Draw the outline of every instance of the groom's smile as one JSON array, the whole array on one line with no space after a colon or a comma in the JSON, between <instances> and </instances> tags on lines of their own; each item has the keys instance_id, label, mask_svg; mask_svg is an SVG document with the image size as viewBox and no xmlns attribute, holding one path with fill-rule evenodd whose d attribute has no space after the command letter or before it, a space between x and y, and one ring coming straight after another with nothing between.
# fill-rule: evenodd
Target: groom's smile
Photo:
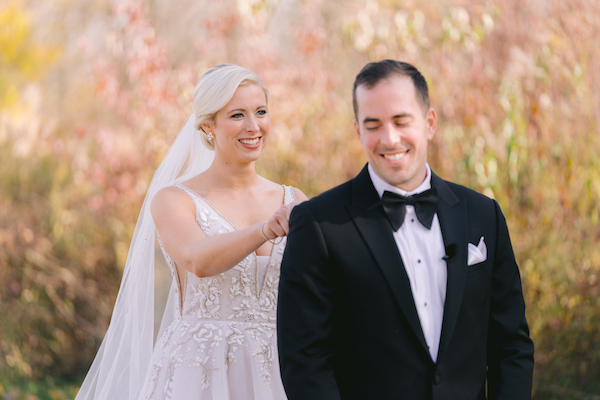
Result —
<instances>
[{"instance_id":1,"label":"groom's smile","mask_svg":"<svg viewBox=\"0 0 600 400\"><path fill-rule=\"evenodd\" d=\"M396 161L401 159L407 154L408 150L404 152L400 152L393 154L382 154L382 157L386 158L388 160L392 161Z\"/></svg>"}]
</instances>

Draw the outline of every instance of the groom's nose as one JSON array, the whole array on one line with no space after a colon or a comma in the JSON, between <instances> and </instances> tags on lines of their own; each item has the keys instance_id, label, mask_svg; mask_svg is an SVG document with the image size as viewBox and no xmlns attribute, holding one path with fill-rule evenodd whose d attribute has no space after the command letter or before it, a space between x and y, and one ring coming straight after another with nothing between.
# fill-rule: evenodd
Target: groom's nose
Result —
<instances>
[{"instance_id":1,"label":"groom's nose","mask_svg":"<svg viewBox=\"0 0 600 400\"><path fill-rule=\"evenodd\" d=\"M382 127L381 131L381 135L380 142L388 146L392 147L396 145L401 142L401 132L395 127L393 123L385 123Z\"/></svg>"}]
</instances>

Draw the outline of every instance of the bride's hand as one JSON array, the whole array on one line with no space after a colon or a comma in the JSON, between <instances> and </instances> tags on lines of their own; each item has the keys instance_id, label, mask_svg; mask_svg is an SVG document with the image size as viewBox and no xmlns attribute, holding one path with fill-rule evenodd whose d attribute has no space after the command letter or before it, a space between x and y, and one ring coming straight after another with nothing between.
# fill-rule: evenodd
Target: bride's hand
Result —
<instances>
[{"instance_id":1,"label":"bride's hand","mask_svg":"<svg viewBox=\"0 0 600 400\"><path fill-rule=\"evenodd\" d=\"M273 215L273 216L266 221L262 227L262 232L265 237L270 240L274 240L278 237L283 237L287 235L289 231L289 225L288 223L291 212L294 207L303 201L295 201L290 203L282 205Z\"/></svg>"}]
</instances>

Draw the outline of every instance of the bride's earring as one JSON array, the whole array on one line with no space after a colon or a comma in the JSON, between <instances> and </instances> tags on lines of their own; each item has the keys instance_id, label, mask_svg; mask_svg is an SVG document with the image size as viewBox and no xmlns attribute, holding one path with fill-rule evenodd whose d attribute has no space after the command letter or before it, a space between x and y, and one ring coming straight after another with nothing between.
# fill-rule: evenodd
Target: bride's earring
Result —
<instances>
[{"instance_id":1,"label":"bride's earring","mask_svg":"<svg viewBox=\"0 0 600 400\"><path fill-rule=\"evenodd\" d=\"M208 132L210 133L207 133L207 138L209 141L214 139L214 134L212 132Z\"/></svg>"}]
</instances>

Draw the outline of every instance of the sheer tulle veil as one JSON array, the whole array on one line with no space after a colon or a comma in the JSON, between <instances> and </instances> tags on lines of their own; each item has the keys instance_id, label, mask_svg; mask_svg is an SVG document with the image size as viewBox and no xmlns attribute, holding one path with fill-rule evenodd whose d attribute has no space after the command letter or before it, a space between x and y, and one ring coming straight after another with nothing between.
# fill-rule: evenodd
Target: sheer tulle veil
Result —
<instances>
[{"instance_id":1,"label":"sheer tulle veil","mask_svg":"<svg viewBox=\"0 0 600 400\"><path fill-rule=\"evenodd\" d=\"M155 226L150 213L150 204L153 197L161 188L187 180L207 169L213 161L214 151L210 150L203 144L200 131L195 128L195 118L193 114L188 117L167 154L155 173L146 195L137 223L129 251L119 291L109 327L100 348L75 400L101 399L122 400L137 399L149 366L154 344L154 284ZM171 290L167 303L159 334L170 325L174 318L174 291Z\"/></svg>"}]
</instances>

